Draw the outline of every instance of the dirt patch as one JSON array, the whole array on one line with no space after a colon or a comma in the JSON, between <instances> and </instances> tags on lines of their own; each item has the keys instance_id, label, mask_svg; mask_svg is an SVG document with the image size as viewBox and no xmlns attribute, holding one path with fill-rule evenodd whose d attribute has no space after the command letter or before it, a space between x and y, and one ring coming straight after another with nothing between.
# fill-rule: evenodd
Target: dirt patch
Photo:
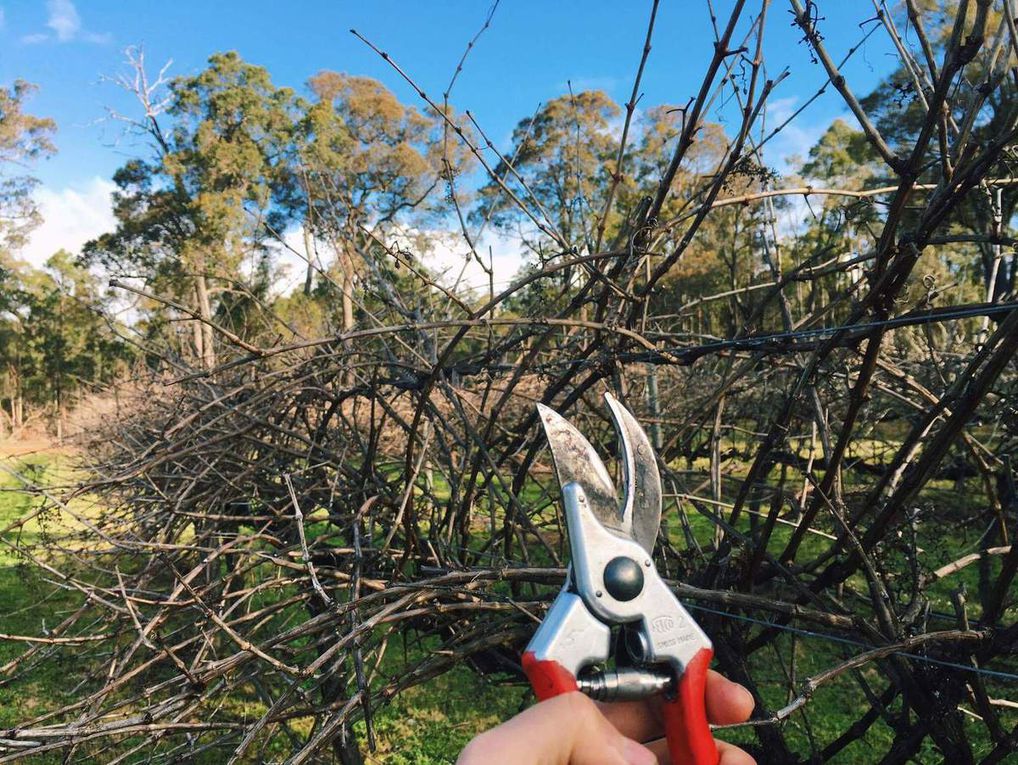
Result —
<instances>
[{"instance_id":1,"label":"dirt patch","mask_svg":"<svg viewBox=\"0 0 1018 765\"><path fill-rule=\"evenodd\" d=\"M53 439L44 436L32 435L27 435L23 437L11 438L0 440L0 457L22 457L28 455L44 453L52 453L60 451L66 451L67 447L60 445Z\"/></svg>"}]
</instances>

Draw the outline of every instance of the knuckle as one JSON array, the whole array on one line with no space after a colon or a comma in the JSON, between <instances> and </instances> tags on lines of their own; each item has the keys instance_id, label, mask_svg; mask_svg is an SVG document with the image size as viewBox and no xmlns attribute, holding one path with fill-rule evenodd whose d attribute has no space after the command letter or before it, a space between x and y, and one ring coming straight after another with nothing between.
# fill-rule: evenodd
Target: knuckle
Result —
<instances>
[{"instance_id":1,"label":"knuckle","mask_svg":"<svg viewBox=\"0 0 1018 765\"><path fill-rule=\"evenodd\" d=\"M597 725L602 717L595 702L581 692L572 692L559 697L561 703L568 718L580 721L584 727Z\"/></svg>"}]
</instances>

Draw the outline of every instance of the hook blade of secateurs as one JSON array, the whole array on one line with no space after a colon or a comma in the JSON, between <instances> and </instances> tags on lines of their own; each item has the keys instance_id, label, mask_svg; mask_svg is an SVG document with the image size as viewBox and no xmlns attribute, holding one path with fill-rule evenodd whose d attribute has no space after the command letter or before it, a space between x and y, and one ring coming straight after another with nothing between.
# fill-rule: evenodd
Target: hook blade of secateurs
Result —
<instances>
[{"instance_id":1,"label":"hook blade of secateurs","mask_svg":"<svg viewBox=\"0 0 1018 765\"><path fill-rule=\"evenodd\" d=\"M660 524L662 509L662 489L660 476L654 451L647 435L634 416L612 394L605 392L604 397L611 411L619 443L619 452L622 460L623 488L624 495L621 510L621 521L623 529L649 553L653 552Z\"/></svg>"},{"instance_id":2,"label":"hook blade of secateurs","mask_svg":"<svg viewBox=\"0 0 1018 765\"><path fill-rule=\"evenodd\" d=\"M629 533L620 527L620 516L615 488L609 473L592 445L570 422L550 408L542 404L537 404L538 413L550 447L560 488L574 482L582 487L590 508L601 524L616 531Z\"/></svg>"}]
</instances>

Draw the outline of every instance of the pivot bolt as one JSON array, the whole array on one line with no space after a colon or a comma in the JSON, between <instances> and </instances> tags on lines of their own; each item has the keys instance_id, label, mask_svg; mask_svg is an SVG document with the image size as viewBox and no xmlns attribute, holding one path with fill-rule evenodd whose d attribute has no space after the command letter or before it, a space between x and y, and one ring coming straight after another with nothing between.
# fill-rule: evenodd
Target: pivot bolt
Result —
<instances>
[{"instance_id":1,"label":"pivot bolt","mask_svg":"<svg viewBox=\"0 0 1018 765\"><path fill-rule=\"evenodd\" d=\"M639 564L631 558L624 556L618 556L610 561L606 566L603 575L605 587L610 595L617 600L625 602L636 598L642 591L644 584L644 574Z\"/></svg>"}]
</instances>

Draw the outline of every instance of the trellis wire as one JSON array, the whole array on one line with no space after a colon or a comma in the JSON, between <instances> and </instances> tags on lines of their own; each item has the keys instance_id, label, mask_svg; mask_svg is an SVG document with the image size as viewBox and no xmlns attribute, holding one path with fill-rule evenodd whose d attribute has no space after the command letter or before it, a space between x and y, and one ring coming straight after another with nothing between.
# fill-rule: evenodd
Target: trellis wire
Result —
<instances>
[{"instance_id":1,"label":"trellis wire","mask_svg":"<svg viewBox=\"0 0 1018 765\"><path fill-rule=\"evenodd\" d=\"M689 609L726 617L763 626L772 629L793 633L804 637L815 638L869 650L877 650L881 647L852 639L789 626L696 604L685 604ZM887 655L900 656L922 662L933 664L995 678L1018 682L1018 674L980 668L920 655L904 651L893 651Z\"/></svg>"}]
</instances>

